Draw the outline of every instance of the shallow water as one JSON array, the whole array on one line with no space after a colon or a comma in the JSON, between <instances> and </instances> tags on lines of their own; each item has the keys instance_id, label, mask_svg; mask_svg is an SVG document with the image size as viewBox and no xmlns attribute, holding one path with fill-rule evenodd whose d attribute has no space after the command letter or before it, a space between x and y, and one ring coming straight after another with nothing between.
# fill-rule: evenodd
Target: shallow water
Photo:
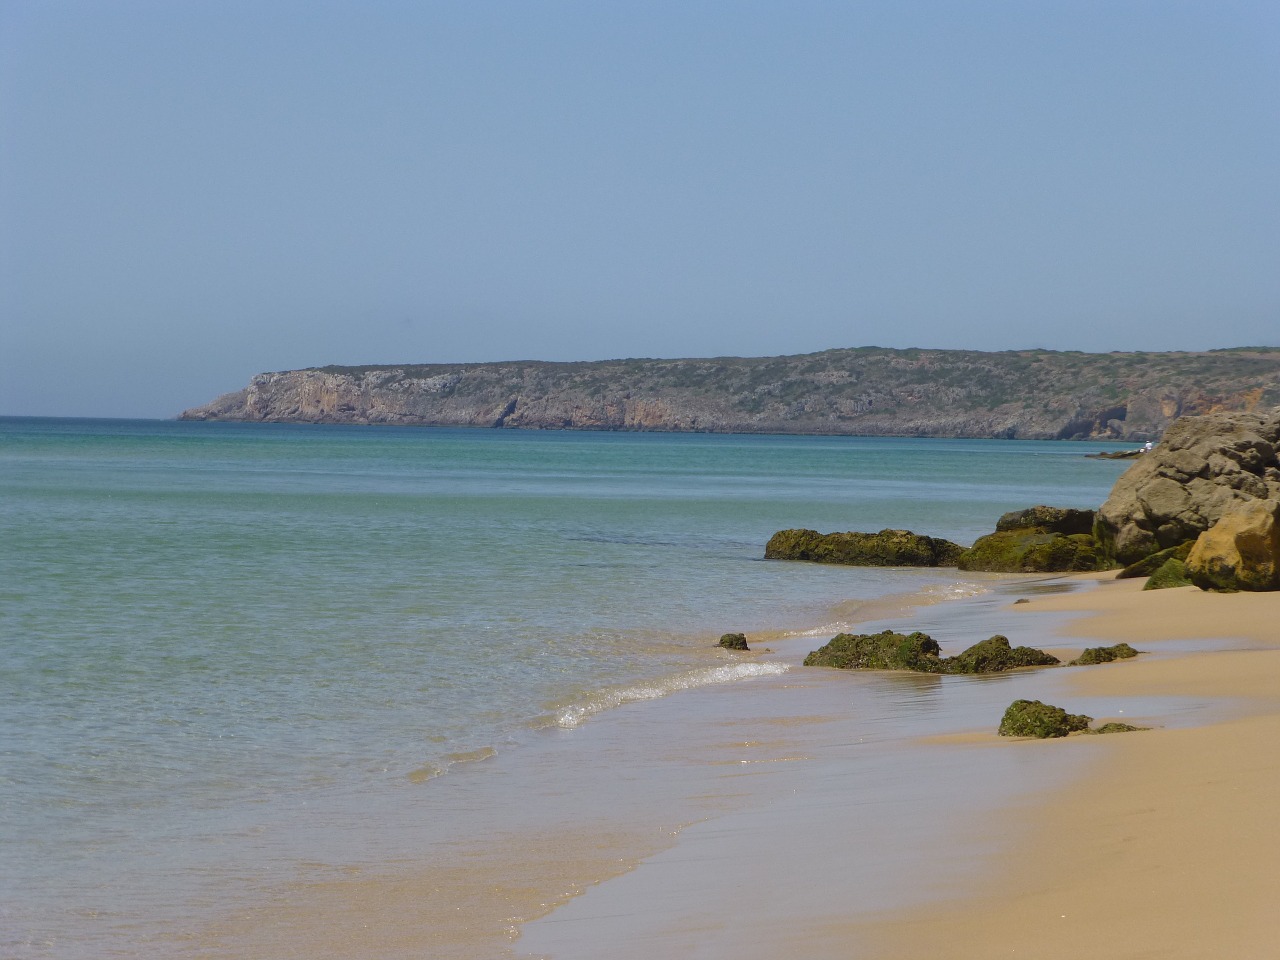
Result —
<instances>
[{"instance_id":1,"label":"shallow water","mask_svg":"<svg viewBox=\"0 0 1280 960\"><path fill-rule=\"evenodd\" d=\"M595 434L0 419L0 762L1 950L17 957L196 956L215 948L201 931L319 872L382 869L522 823L505 785L526 754L555 770L569 824L636 807L641 836L678 828L691 813L669 796L670 816L641 816L658 802L617 771L652 762L654 732L678 727L676 704L717 703L788 682L774 660L733 658L713 645L720 632L830 634L888 593L962 594L952 571L855 570L759 561L765 540L776 528L867 529L905 527L966 542L989 530L1000 512L1037 503L1096 506L1125 465L1085 459L1093 444ZM681 793L680 761L644 778ZM598 758L588 747L600 729L618 742ZM656 728L620 719L671 716ZM270 955L290 955L283 935ZM648 848L627 838L618 849Z\"/></svg>"}]
</instances>

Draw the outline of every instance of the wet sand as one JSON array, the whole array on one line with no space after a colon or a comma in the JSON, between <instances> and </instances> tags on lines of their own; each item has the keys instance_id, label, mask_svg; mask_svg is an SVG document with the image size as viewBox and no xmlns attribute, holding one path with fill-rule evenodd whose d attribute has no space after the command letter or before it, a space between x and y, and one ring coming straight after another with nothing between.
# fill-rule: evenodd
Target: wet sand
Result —
<instances>
[{"instance_id":1,"label":"wet sand","mask_svg":"<svg viewBox=\"0 0 1280 960\"><path fill-rule=\"evenodd\" d=\"M1074 670L1059 703L1071 711L1081 697L1227 698L1228 711L1191 726L1168 726L1142 733L1012 745L1027 754L1094 755L1084 773L1064 787L1027 796L1007 811L1015 841L1008 851L993 858L981 884L928 908L886 913L872 924L853 923L842 933L871 947L868 955L886 958L1117 958L1261 958L1277 956L1280 925L1274 910L1280 895L1280 828L1276 815L1280 778L1280 594L1205 594L1195 588L1142 592L1140 581L1106 581L1088 593L1037 600L1016 609L1078 613L1066 631L1094 643L1128 641L1153 655L1103 667Z\"/></svg>"},{"instance_id":2,"label":"wet sand","mask_svg":"<svg viewBox=\"0 0 1280 960\"><path fill-rule=\"evenodd\" d=\"M293 885L263 890L259 903L183 944L196 957L526 958L638 960L658 955L757 960L791 954L811 959L1272 957L1280 840L1273 813L1280 786L1280 595L1207 595L1193 589L1141 593L1141 581L991 578L991 594L915 608L896 601L868 609L878 620L858 628L908 627L932 633L951 654L996 632L1067 657L1085 646L1126 640L1151 654L1123 663L972 678L806 670L683 693L606 712L574 730L550 731L536 748L480 761L427 785L419 795L420 835L405 832L403 861L314 864ZM1148 732L1043 742L1003 740L993 733L1003 708L1018 696L1041 699L1098 717L1152 725ZM775 638L758 658L795 665L826 638Z\"/></svg>"}]
</instances>

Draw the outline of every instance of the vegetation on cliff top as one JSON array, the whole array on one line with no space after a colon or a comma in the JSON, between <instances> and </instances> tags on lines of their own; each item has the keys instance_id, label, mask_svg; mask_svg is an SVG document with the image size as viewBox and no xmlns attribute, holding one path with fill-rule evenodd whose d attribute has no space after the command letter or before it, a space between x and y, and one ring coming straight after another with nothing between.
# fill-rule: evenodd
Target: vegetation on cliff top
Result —
<instances>
[{"instance_id":1,"label":"vegetation on cliff top","mask_svg":"<svg viewBox=\"0 0 1280 960\"><path fill-rule=\"evenodd\" d=\"M581 362L519 361L489 363L334 366L258 375L248 387L183 414L184 418L361 423L400 423L544 428L990 437L1060 439L1091 437L1129 440L1156 437L1175 416L1215 409L1248 409L1280 403L1280 349L1253 348L1195 353L1087 353L1038 350L992 352L862 347L794 356L761 358L633 359Z\"/></svg>"}]
</instances>

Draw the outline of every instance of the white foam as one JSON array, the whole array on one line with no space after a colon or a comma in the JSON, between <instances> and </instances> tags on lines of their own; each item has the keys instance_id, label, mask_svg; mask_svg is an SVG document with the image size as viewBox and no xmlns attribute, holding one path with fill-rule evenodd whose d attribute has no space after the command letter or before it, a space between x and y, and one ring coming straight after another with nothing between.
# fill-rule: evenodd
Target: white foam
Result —
<instances>
[{"instance_id":1,"label":"white foam","mask_svg":"<svg viewBox=\"0 0 1280 960\"><path fill-rule=\"evenodd\" d=\"M599 691L584 702L572 704L556 711L555 724L563 728L576 727L595 714L630 703L655 699L680 691L711 685L769 676L780 676L790 669L784 663L735 663L735 664L699 669L646 683L626 686Z\"/></svg>"}]
</instances>

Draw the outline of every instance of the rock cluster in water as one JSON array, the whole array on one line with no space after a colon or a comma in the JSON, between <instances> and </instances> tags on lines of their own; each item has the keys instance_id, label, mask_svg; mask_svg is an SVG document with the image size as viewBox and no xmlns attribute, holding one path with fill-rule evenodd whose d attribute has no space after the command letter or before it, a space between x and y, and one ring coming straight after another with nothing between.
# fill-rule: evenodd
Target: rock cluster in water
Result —
<instances>
[{"instance_id":1,"label":"rock cluster in water","mask_svg":"<svg viewBox=\"0 0 1280 960\"><path fill-rule=\"evenodd\" d=\"M902 634L887 630L877 634L839 634L826 644L806 657L803 665L832 667L846 669L901 670L933 674L981 674L1002 672L1025 667L1057 665L1060 661L1056 657L1039 650L1023 646L1012 647L1006 637L997 635L970 647L957 656L944 658L936 640L923 632Z\"/></svg>"},{"instance_id":2,"label":"rock cluster in water","mask_svg":"<svg viewBox=\"0 0 1280 960\"><path fill-rule=\"evenodd\" d=\"M1003 515L993 533L983 536L967 549L948 541L900 530L820 534L812 530L781 530L773 536L766 547L765 558L885 566L956 566L963 571L1032 573L1077 572L1123 568L1119 577L1147 577L1146 590L1194 585L1215 591L1280 590L1280 410L1267 413L1222 413L1176 420L1157 447L1141 454L1115 485L1098 512L1041 505Z\"/></svg>"}]
</instances>

